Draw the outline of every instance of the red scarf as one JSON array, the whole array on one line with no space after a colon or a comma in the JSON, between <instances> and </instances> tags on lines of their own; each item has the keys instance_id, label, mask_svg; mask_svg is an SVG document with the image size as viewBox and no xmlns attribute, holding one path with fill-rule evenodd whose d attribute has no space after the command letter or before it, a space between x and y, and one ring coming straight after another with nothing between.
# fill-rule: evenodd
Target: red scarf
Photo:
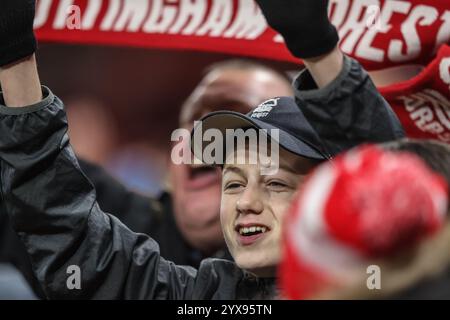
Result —
<instances>
[{"instance_id":1,"label":"red scarf","mask_svg":"<svg viewBox=\"0 0 450 320\"><path fill-rule=\"evenodd\" d=\"M280 36L270 29L256 4L253 0L89 0L39 0L35 22L36 33L40 41L50 41L89 44L100 44L154 48L199 50L270 59L298 62L286 49ZM433 138L450 143L450 74L450 49L446 45L450 40L450 0L330 0L330 18L339 30L341 38L340 46L344 52L360 61L367 70L378 70L393 66L416 64L424 66L430 63L423 73L408 81L380 89L382 93L391 104L401 120L408 136L419 138ZM441 48L437 57L436 52Z\"/></svg>"}]
</instances>

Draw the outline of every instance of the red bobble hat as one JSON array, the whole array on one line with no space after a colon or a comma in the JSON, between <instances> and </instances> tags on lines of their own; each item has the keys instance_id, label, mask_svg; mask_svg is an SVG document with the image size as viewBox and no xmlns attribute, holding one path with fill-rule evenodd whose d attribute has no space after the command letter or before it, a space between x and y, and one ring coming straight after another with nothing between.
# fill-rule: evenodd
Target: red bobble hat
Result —
<instances>
[{"instance_id":1,"label":"red bobble hat","mask_svg":"<svg viewBox=\"0 0 450 320\"><path fill-rule=\"evenodd\" d=\"M326 163L313 172L304 185L299 196L293 203L287 215L284 237L284 255L279 271L280 286L284 297L291 299L301 299L308 298L330 285L344 281L351 271L366 265L370 259L387 257L413 245L428 235L432 234L442 226L447 209L447 187L444 179L429 170L423 162L414 155L385 152L375 146L365 146L337 157L334 161Z\"/></svg>"}]
</instances>

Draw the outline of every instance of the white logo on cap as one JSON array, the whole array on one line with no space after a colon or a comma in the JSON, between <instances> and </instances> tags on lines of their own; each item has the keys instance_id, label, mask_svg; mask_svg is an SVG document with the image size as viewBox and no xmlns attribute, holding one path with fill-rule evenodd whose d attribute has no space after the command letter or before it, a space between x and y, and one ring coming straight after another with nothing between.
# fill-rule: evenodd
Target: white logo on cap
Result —
<instances>
[{"instance_id":1,"label":"white logo on cap","mask_svg":"<svg viewBox=\"0 0 450 320\"><path fill-rule=\"evenodd\" d=\"M270 99L264 102L254 109L250 117L253 118L262 118L267 116L273 108L273 107L277 106L279 98L273 98L275 99Z\"/></svg>"}]
</instances>

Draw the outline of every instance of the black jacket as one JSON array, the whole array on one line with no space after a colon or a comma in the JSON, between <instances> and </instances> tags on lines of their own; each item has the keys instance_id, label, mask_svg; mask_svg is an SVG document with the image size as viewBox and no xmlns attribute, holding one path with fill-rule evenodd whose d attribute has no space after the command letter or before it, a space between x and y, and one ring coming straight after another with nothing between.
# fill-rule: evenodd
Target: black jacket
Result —
<instances>
[{"instance_id":1,"label":"black jacket","mask_svg":"<svg viewBox=\"0 0 450 320\"><path fill-rule=\"evenodd\" d=\"M164 212L164 217L161 210L171 207L161 200L160 206L153 205L153 202L158 203L157 201L129 191L122 185L108 174L100 167L86 161L78 160L81 168L95 186L97 194L97 200L101 208L106 212L116 215L116 212L120 214L119 218L132 230L136 232L143 233L156 230L159 226L165 229L169 226L176 228L170 221L173 220L171 211ZM20 240L18 236L13 229L10 222L3 203L0 201L0 263L9 263L14 265L23 275L32 288L36 295L40 298L45 298L45 295L40 285L33 272L29 256L24 245ZM179 246L179 244L166 242L167 245ZM180 264L188 264L186 259ZM171 230L173 234L179 230ZM189 255L185 252L185 256Z\"/></svg>"},{"instance_id":2,"label":"black jacket","mask_svg":"<svg viewBox=\"0 0 450 320\"><path fill-rule=\"evenodd\" d=\"M197 270L190 267L179 266L162 258L157 243L146 235L134 233L116 218L103 212L97 203L95 189L82 171L69 144L66 117L62 102L44 87L44 100L35 105L22 108L10 108L0 105L0 148L2 191L7 209L14 228L18 232L30 255L38 278L49 298L142 299L257 299L273 298L276 293L273 279L258 279L238 268L233 262L217 259L205 259ZM403 131L397 118L358 63L346 57L344 69L335 81L324 89L303 91L299 89L311 87L311 77L304 71L296 83L296 96L303 111L323 140L330 154L334 154L363 142L377 142L393 140L403 136ZM81 290L69 290L66 284L69 275L67 271L71 265L77 265L81 271Z\"/></svg>"},{"instance_id":3,"label":"black jacket","mask_svg":"<svg viewBox=\"0 0 450 320\"><path fill-rule=\"evenodd\" d=\"M187 265L198 268L202 260L206 258L202 253L191 247L183 237L176 224L172 207L172 199L170 193L164 192L157 198L151 198L132 192L126 188L99 166L80 159L79 163L82 170L93 184L96 190L97 200L101 209L117 217L132 231L149 235L159 244L162 256L179 265ZM30 259L25 247L12 227L2 202L0 200L0 263L6 263L13 264L23 275L39 298L44 299L45 295L32 269ZM217 252L212 256L232 260L227 250L225 249Z\"/></svg>"}]
</instances>

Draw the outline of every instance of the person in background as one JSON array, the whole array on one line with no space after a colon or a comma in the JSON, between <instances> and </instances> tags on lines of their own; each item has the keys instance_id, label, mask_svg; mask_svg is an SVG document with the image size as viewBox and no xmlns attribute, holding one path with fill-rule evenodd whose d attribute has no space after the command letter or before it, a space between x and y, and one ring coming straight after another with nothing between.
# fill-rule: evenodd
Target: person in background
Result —
<instances>
[{"instance_id":1,"label":"person in background","mask_svg":"<svg viewBox=\"0 0 450 320\"><path fill-rule=\"evenodd\" d=\"M448 185L450 185L450 145L445 143L433 140L422 140L406 138L379 145L384 149L394 152L406 152L411 153L419 157L434 171L446 179Z\"/></svg>"},{"instance_id":2,"label":"person in background","mask_svg":"<svg viewBox=\"0 0 450 320\"><path fill-rule=\"evenodd\" d=\"M280 285L282 289L282 297L290 299L344 299L391 298L406 296L406 292L430 277L439 277L450 265L450 225L446 216L448 212L448 187L444 178L431 170L420 158L411 153L383 151L380 147L368 146L352 150L319 167L308 179L288 212L285 223L284 252L279 271ZM428 296L416 290L416 298L450 298L450 289L442 285L440 290Z\"/></svg>"}]
</instances>

